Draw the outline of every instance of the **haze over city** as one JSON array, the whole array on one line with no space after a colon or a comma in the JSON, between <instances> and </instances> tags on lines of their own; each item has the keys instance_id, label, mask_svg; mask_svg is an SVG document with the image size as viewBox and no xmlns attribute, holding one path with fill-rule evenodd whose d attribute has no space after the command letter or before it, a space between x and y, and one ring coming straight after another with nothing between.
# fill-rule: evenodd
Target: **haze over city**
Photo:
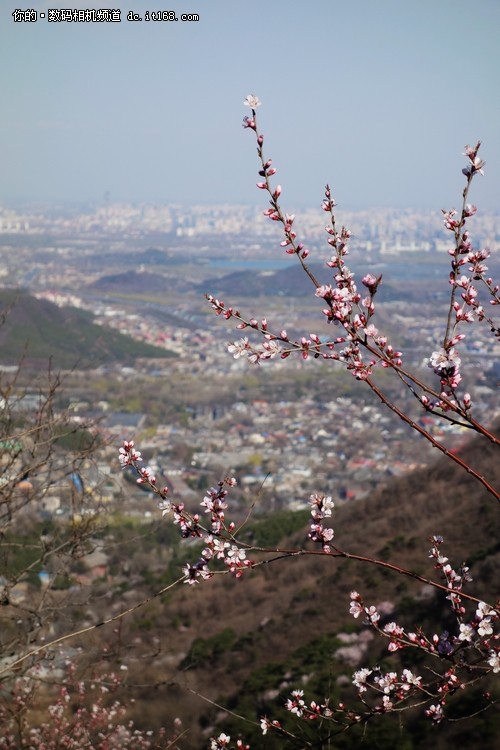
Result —
<instances>
[{"instance_id":1,"label":"haze over city","mask_svg":"<svg viewBox=\"0 0 500 750\"><path fill-rule=\"evenodd\" d=\"M319 0L313 3L266 2L236 3L229 0L178 0L170 6L157 0L112 3L122 11L120 23L47 22L47 9L68 7L68 2L34 1L29 5L38 15L36 23L14 22L12 12L20 5L10 0L0 8L0 61L3 78L3 113L0 134L4 147L0 200L8 206L17 201L78 201L145 202L196 204L258 203L255 147L250 134L241 128L244 96L253 92L264 102L258 113L268 156L273 157L284 190L283 203L292 210L320 203L324 184L329 181L340 204L349 208L379 207L446 208L459 203L463 145L481 139L487 174L474 185L474 201L484 210L496 210L500 184L500 107L498 95L500 6L496 0L482 0L472 7L466 0L423 0L419 3ZM178 22L127 21L130 10L144 18L146 11L175 10ZM184 11L199 15L199 21L181 21ZM79 0L77 8L96 8L99 4Z\"/></svg>"}]
</instances>

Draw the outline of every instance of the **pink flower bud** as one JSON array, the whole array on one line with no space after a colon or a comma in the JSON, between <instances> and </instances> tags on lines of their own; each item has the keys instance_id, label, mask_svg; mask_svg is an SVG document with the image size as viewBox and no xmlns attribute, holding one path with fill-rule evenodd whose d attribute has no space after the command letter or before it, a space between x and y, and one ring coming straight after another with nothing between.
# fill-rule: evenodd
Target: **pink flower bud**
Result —
<instances>
[{"instance_id":1,"label":"pink flower bud","mask_svg":"<svg viewBox=\"0 0 500 750\"><path fill-rule=\"evenodd\" d=\"M244 128L249 128L255 130L256 130L256 124L254 119L247 116L246 115L243 119L243 123L242 124Z\"/></svg>"}]
</instances>

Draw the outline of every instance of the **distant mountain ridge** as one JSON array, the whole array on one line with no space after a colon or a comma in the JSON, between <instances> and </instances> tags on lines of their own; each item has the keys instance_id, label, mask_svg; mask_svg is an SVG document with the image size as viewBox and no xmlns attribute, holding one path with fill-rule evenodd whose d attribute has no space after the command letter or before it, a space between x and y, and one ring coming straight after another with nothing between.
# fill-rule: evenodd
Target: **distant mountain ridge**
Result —
<instances>
[{"instance_id":1,"label":"distant mountain ridge","mask_svg":"<svg viewBox=\"0 0 500 750\"><path fill-rule=\"evenodd\" d=\"M215 296L227 297L232 304L238 297L253 297L274 296L296 298L314 294L314 288L310 278L305 273L298 263L278 270L238 270L225 275L208 278L196 287L200 293L209 293ZM443 296L443 289L446 297L447 289L441 278L426 280L425 287L420 279L405 280L403 284L400 279L390 279L388 272L378 290L376 299L380 302L387 302L399 300L421 302L425 299L436 301L436 295ZM311 263L307 266L320 284L330 284L335 287L334 269L330 269L323 263ZM366 290L361 283L362 274L355 268L357 286L361 293ZM380 273L377 267L376 273Z\"/></svg>"},{"instance_id":2,"label":"distant mountain ridge","mask_svg":"<svg viewBox=\"0 0 500 750\"><path fill-rule=\"evenodd\" d=\"M273 297L300 298L315 294L311 280L304 272L299 263L289 265L280 269L268 270L258 268L237 270L226 273L221 269L218 275L209 277L196 284L170 268L165 268L175 262L171 257L163 259L161 273L148 269L152 256L144 255L146 262L138 268L128 269L115 274L107 274L87 285L86 289L118 296L150 295L155 296L164 295L174 286L176 291L197 293L201 295L208 293L235 301L242 297ZM437 298L446 298L447 288L443 281L445 274L426 279L424 285L418 274L408 273L408 278L401 279L403 264L398 268L398 275L392 276L393 268L387 269L380 264L370 271L377 274L381 272L385 275L377 293L377 300L381 302L402 301L413 301L421 303L426 300L435 302ZM310 263L309 268L320 284L334 284L334 269L330 269L323 263ZM356 273L357 287L363 292L361 281L363 273L355 265L351 269Z\"/></svg>"},{"instance_id":3,"label":"distant mountain ridge","mask_svg":"<svg viewBox=\"0 0 500 750\"><path fill-rule=\"evenodd\" d=\"M162 358L170 356L165 350L132 339L118 332L107 329L94 323L90 312L70 307L60 308L49 301L35 298L25 290L0 289L0 316L4 319L0 329L0 364L15 365L22 359L29 364L39 364L51 362L53 367L87 369L118 362L131 365L136 358Z\"/></svg>"}]
</instances>

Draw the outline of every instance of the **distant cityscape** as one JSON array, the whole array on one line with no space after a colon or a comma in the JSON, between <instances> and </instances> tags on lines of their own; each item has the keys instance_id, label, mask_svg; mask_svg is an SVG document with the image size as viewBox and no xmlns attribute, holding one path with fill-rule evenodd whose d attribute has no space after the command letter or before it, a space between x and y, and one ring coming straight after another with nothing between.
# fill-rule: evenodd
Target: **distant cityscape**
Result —
<instances>
[{"instance_id":1,"label":"distant cityscape","mask_svg":"<svg viewBox=\"0 0 500 750\"><path fill-rule=\"evenodd\" d=\"M43 207L37 206L16 210L0 206L0 236L12 235L21 236L51 235L58 239L66 237L79 238L99 237L131 239L149 236L160 236L188 240L200 240L223 236L260 240L278 237L276 225L264 216L262 208L239 205L195 205L187 207L178 205L120 204L104 202L102 206L91 208ZM428 253L446 253L450 246L450 233L444 230L439 209L425 212L408 209L375 209L356 211L345 211L339 207L337 220L352 231L352 246L375 256L382 256L421 252ZM319 207L301 210L297 217L296 224L302 240L312 246L324 243L325 215ZM500 213L479 213L474 218L472 223L476 244L489 247L493 251L500 247ZM240 248L246 255L253 255L261 249L258 241Z\"/></svg>"}]
</instances>

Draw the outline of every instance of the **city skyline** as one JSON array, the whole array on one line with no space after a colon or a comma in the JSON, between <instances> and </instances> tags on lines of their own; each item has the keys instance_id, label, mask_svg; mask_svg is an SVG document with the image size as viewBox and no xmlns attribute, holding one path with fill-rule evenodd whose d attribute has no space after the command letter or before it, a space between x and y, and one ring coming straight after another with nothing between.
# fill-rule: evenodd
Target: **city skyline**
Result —
<instances>
[{"instance_id":1,"label":"city skyline","mask_svg":"<svg viewBox=\"0 0 500 750\"><path fill-rule=\"evenodd\" d=\"M265 204L254 183L258 180L253 134L241 128L246 94L255 93L264 103L258 112L267 156L273 158L283 190L282 205L291 211L320 204L325 181L330 183L340 206L354 209L377 207L447 208L460 205L464 145L481 138L486 171L472 186L471 200L485 211L498 211L497 196L500 191L500 106L497 95L500 59L496 36L500 20L500 6L493 0L482 0L472 12L464 0L423 1L417 6L386 0L377 4L362 0L350 4L321 0L299 9L279 0L271 6L259 0L249 6L222 0L179 1L171 6L179 18L177 22L127 21L127 13L163 10L156 0L112 3L122 11L120 23L50 23L39 16L49 8L66 8L69 3L33 0L31 7L39 14L36 23L15 23L11 14L17 7L13 1L4 3L0 12L0 57L4 80L4 112L0 132L5 148L0 202L21 200L101 202L106 194L111 202L202 204ZM182 12L198 13L199 22L182 22ZM77 8L96 8L96 3L78 2Z\"/></svg>"}]
</instances>

